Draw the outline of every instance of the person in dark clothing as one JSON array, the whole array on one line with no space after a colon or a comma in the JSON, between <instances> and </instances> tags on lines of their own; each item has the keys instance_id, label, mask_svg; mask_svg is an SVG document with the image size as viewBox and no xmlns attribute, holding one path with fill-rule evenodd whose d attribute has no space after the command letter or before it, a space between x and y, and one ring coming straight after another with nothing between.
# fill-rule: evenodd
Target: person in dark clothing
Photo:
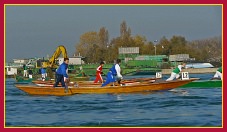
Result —
<instances>
[{"instance_id":1,"label":"person in dark clothing","mask_svg":"<svg viewBox=\"0 0 227 132\"><path fill-rule=\"evenodd\" d=\"M69 58L64 58L64 62L60 65L56 72L56 81L54 85L54 87L57 87L59 83L60 81L63 88L64 86L65 88L65 82L69 81L68 80L68 76L67 72L69 60Z\"/></svg>"},{"instance_id":2,"label":"person in dark clothing","mask_svg":"<svg viewBox=\"0 0 227 132\"><path fill-rule=\"evenodd\" d=\"M28 68L28 72L29 78L31 78L32 80L32 75L33 73L31 68Z\"/></svg>"}]
</instances>

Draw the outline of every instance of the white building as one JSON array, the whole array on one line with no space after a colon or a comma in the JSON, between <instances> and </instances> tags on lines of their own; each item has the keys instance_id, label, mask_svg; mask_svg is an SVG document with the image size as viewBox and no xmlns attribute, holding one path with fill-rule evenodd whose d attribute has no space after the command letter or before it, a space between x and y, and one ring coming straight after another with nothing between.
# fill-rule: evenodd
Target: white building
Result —
<instances>
[{"instance_id":1,"label":"white building","mask_svg":"<svg viewBox=\"0 0 227 132\"><path fill-rule=\"evenodd\" d=\"M190 59L189 56L189 54L176 54L174 55L169 55L169 61L185 61Z\"/></svg>"},{"instance_id":2,"label":"white building","mask_svg":"<svg viewBox=\"0 0 227 132\"><path fill-rule=\"evenodd\" d=\"M4 74L9 75L16 75L17 73L17 67L11 66L5 66L5 71L6 73Z\"/></svg>"},{"instance_id":3,"label":"white building","mask_svg":"<svg viewBox=\"0 0 227 132\"><path fill-rule=\"evenodd\" d=\"M69 65L79 65L84 64L84 61L81 59L85 58L81 56L77 56L75 57L69 57ZM59 65L63 63L64 62L64 58L60 58L58 59L59 61Z\"/></svg>"},{"instance_id":4,"label":"white building","mask_svg":"<svg viewBox=\"0 0 227 132\"><path fill-rule=\"evenodd\" d=\"M13 59L13 63L25 64L28 63L29 59Z\"/></svg>"}]
</instances>

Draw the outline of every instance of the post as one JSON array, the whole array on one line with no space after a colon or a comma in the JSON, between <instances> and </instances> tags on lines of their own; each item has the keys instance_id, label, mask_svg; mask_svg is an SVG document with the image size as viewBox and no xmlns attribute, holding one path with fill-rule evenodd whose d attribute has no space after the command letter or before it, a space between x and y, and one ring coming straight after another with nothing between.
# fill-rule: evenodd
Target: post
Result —
<instances>
[{"instance_id":1,"label":"post","mask_svg":"<svg viewBox=\"0 0 227 132\"><path fill-rule=\"evenodd\" d=\"M155 57L156 55L156 45L154 46L155 50Z\"/></svg>"},{"instance_id":2,"label":"post","mask_svg":"<svg viewBox=\"0 0 227 132\"><path fill-rule=\"evenodd\" d=\"M155 40L154 43L155 53L155 57L156 55L156 45L158 41L159 40Z\"/></svg>"}]
</instances>

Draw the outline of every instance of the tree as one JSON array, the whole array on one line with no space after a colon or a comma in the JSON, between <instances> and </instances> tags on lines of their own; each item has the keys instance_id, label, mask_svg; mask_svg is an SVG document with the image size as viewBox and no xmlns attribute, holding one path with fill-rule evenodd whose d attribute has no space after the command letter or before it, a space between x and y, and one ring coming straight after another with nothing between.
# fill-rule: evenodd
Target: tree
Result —
<instances>
[{"instance_id":1,"label":"tree","mask_svg":"<svg viewBox=\"0 0 227 132\"><path fill-rule=\"evenodd\" d=\"M120 35L121 37L125 37L127 34L127 25L125 21L123 21L120 26Z\"/></svg>"},{"instance_id":2,"label":"tree","mask_svg":"<svg viewBox=\"0 0 227 132\"><path fill-rule=\"evenodd\" d=\"M187 44L190 56L196 58L197 61L210 62L222 62L222 42L221 35L220 37L216 37L200 40L196 40L192 41Z\"/></svg>"},{"instance_id":3,"label":"tree","mask_svg":"<svg viewBox=\"0 0 227 132\"><path fill-rule=\"evenodd\" d=\"M96 48L98 47L100 40L97 32L88 32L81 35L80 40L81 41L77 44L76 45L76 53L79 54L80 52L80 55L86 57L87 64L88 63L95 63L93 62L97 60L95 58L96 54L97 53L93 52L98 50Z\"/></svg>"},{"instance_id":4,"label":"tree","mask_svg":"<svg viewBox=\"0 0 227 132\"><path fill-rule=\"evenodd\" d=\"M161 47L161 53L160 54L166 55L170 55L171 54L170 47L170 43L168 39L167 39L165 36L161 38L159 42L159 46Z\"/></svg>"},{"instance_id":5,"label":"tree","mask_svg":"<svg viewBox=\"0 0 227 132\"><path fill-rule=\"evenodd\" d=\"M187 42L185 38L181 36L173 36L170 40L170 47L169 47L171 51L171 54L186 54L187 52L186 44Z\"/></svg>"},{"instance_id":6,"label":"tree","mask_svg":"<svg viewBox=\"0 0 227 132\"><path fill-rule=\"evenodd\" d=\"M154 43L147 41L145 36L138 35L134 36L131 35L131 28L127 26L126 21L123 21L120 25L120 34L117 38L112 38L109 42L109 35L108 30L104 27L100 28L99 32L95 32L93 31L82 34L80 38L80 42L76 44L76 53L86 57L86 63L98 63L101 61L106 61L107 63L111 63L118 58L118 49L121 47L140 47L140 55L154 55L155 53ZM156 45L156 54L158 55L165 54L163 55L182 54L189 54L190 58L194 58L198 61L209 61L207 62L215 61L222 62L222 40L221 36L200 40L191 41L186 41L185 37L173 35L169 40L164 36L160 39Z\"/></svg>"},{"instance_id":7,"label":"tree","mask_svg":"<svg viewBox=\"0 0 227 132\"><path fill-rule=\"evenodd\" d=\"M103 28L100 28L98 35L99 34L100 43L99 46L102 47L106 47L108 45L109 37L108 30L105 29L105 27L101 27Z\"/></svg>"},{"instance_id":8,"label":"tree","mask_svg":"<svg viewBox=\"0 0 227 132\"><path fill-rule=\"evenodd\" d=\"M109 43L109 37L108 30L106 30L103 26L101 29L100 27L99 34L99 38L100 42L99 43L99 47L97 49L98 57L97 57L99 62L102 61L107 60L109 57L106 55L108 51L108 45L109 47L108 41Z\"/></svg>"},{"instance_id":9,"label":"tree","mask_svg":"<svg viewBox=\"0 0 227 132\"><path fill-rule=\"evenodd\" d=\"M125 21L123 21L120 26L120 37L117 39L121 39L121 44L124 48L125 47L131 46L132 39L131 36L131 28L129 27L127 27L127 25Z\"/></svg>"},{"instance_id":10,"label":"tree","mask_svg":"<svg viewBox=\"0 0 227 132\"><path fill-rule=\"evenodd\" d=\"M141 51L140 54L145 55L154 55L155 50L154 49L154 44L151 42L148 42L144 43L143 47L139 50Z\"/></svg>"}]
</instances>

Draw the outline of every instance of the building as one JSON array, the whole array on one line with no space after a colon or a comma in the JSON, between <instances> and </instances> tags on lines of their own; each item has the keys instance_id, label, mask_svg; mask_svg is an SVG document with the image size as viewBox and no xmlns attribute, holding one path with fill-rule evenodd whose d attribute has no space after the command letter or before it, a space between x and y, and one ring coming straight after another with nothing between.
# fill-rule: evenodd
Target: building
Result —
<instances>
[{"instance_id":1,"label":"building","mask_svg":"<svg viewBox=\"0 0 227 132\"><path fill-rule=\"evenodd\" d=\"M69 65L79 65L84 64L84 63L83 59L86 57L79 56L75 56L73 57L69 57ZM59 60L59 65L63 63L64 59L65 58L61 58L57 59Z\"/></svg>"},{"instance_id":2,"label":"building","mask_svg":"<svg viewBox=\"0 0 227 132\"><path fill-rule=\"evenodd\" d=\"M5 70L5 74L7 77L17 75L17 69L20 67L22 67L22 64L14 63L6 63Z\"/></svg>"},{"instance_id":3,"label":"building","mask_svg":"<svg viewBox=\"0 0 227 132\"><path fill-rule=\"evenodd\" d=\"M29 59L13 59L13 63L24 64L28 63Z\"/></svg>"}]
</instances>

